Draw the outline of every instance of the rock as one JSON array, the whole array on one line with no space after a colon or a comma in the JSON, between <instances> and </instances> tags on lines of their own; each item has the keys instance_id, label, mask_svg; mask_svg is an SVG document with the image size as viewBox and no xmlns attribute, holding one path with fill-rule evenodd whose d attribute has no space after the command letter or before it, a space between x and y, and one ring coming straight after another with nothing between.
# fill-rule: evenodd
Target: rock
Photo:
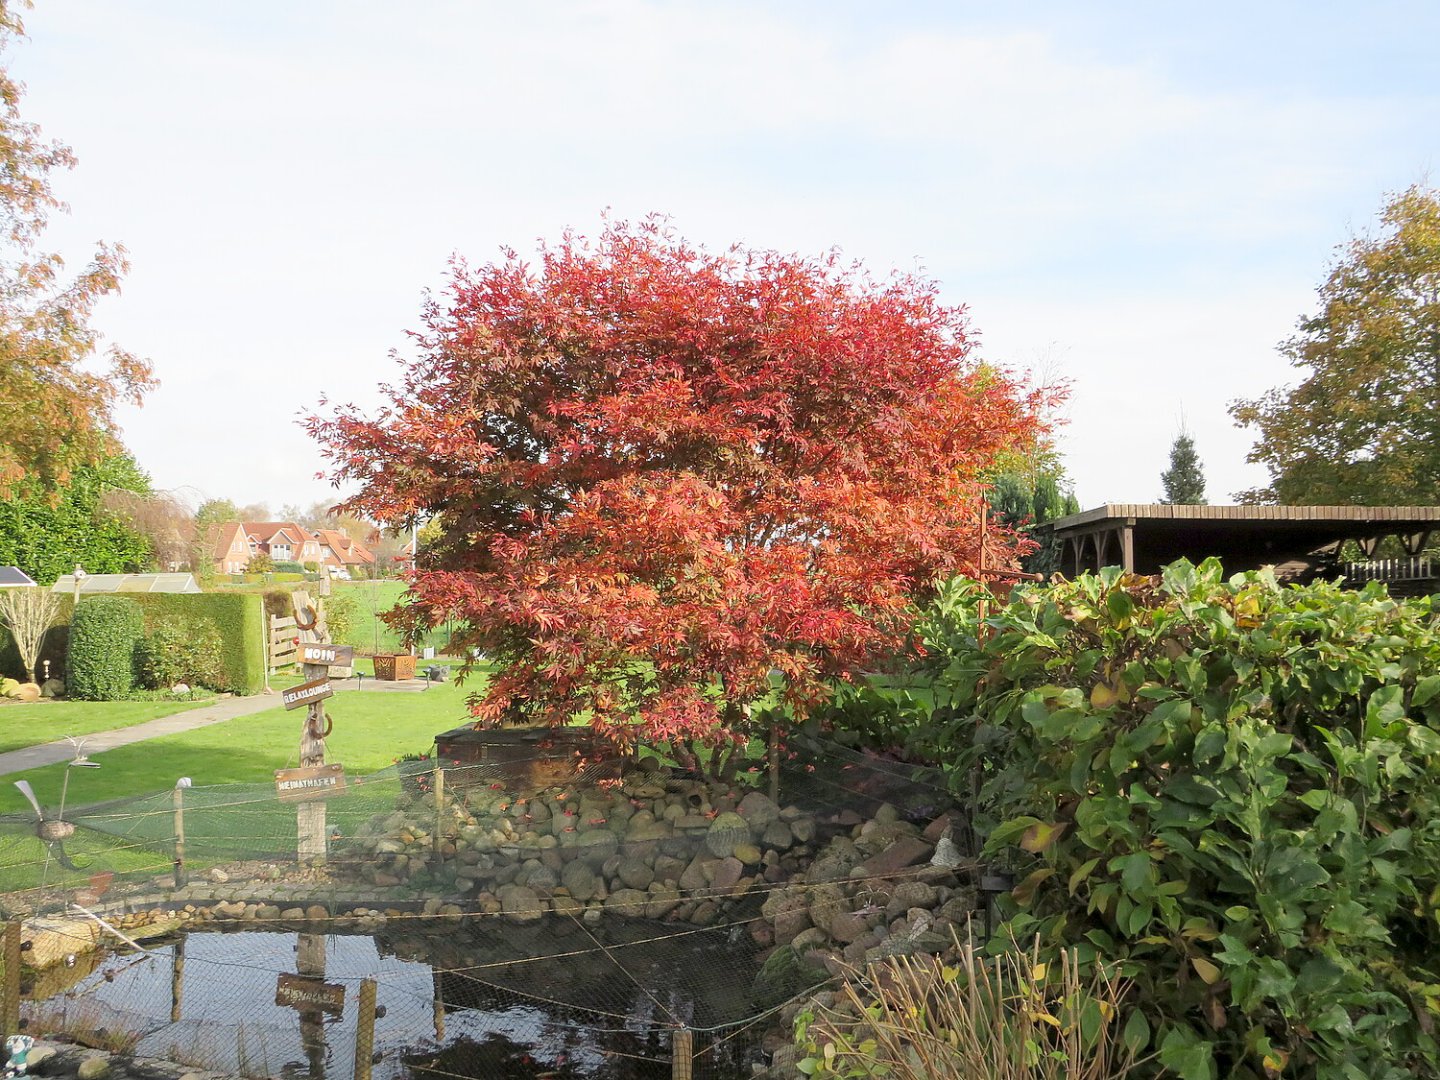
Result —
<instances>
[{"instance_id":1,"label":"rock","mask_svg":"<svg viewBox=\"0 0 1440 1080\"><path fill-rule=\"evenodd\" d=\"M275 921L280 919L281 915L281 910L278 906L271 904L262 904L257 906L255 913L255 919L265 921Z\"/></svg>"},{"instance_id":2,"label":"rock","mask_svg":"<svg viewBox=\"0 0 1440 1080\"><path fill-rule=\"evenodd\" d=\"M774 939L777 946L787 945L800 933L811 926L811 921L802 899L798 908L783 910L774 917Z\"/></svg>"},{"instance_id":3,"label":"rock","mask_svg":"<svg viewBox=\"0 0 1440 1080\"><path fill-rule=\"evenodd\" d=\"M30 1073L43 1075L49 1072L45 1064L56 1055L57 1051L55 1047L38 1043L32 1048L27 1057L27 1065Z\"/></svg>"},{"instance_id":4,"label":"rock","mask_svg":"<svg viewBox=\"0 0 1440 1080\"><path fill-rule=\"evenodd\" d=\"M707 865L715 861L703 854L696 855L679 878L679 886L682 891L688 893L698 892L709 888L711 874L706 872Z\"/></svg>"},{"instance_id":5,"label":"rock","mask_svg":"<svg viewBox=\"0 0 1440 1080\"><path fill-rule=\"evenodd\" d=\"M241 919L245 916L247 908L244 902L238 901L223 901L215 903L212 907L212 914L219 919L236 920Z\"/></svg>"},{"instance_id":6,"label":"rock","mask_svg":"<svg viewBox=\"0 0 1440 1080\"><path fill-rule=\"evenodd\" d=\"M229 881L229 877L226 872L218 868L212 868L206 875L206 879L213 884L224 884Z\"/></svg>"},{"instance_id":7,"label":"rock","mask_svg":"<svg viewBox=\"0 0 1440 1080\"><path fill-rule=\"evenodd\" d=\"M807 950L826 944L828 939L826 931L813 926L799 933L790 943L795 952L803 956Z\"/></svg>"},{"instance_id":8,"label":"rock","mask_svg":"<svg viewBox=\"0 0 1440 1080\"><path fill-rule=\"evenodd\" d=\"M900 820L900 814L898 809L893 805L889 803L883 803L876 811L873 816L873 820L882 825L894 824Z\"/></svg>"},{"instance_id":9,"label":"rock","mask_svg":"<svg viewBox=\"0 0 1440 1080\"><path fill-rule=\"evenodd\" d=\"M922 832L923 838L932 843L938 842L939 838L947 832L953 832L963 825L963 820L958 811L952 810L943 813L931 821Z\"/></svg>"},{"instance_id":10,"label":"rock","mask_svg":"<svg viewBox=\"0 0 1440 1080\"><path fill-rule=\"evenodd\" d=\"M710 884L711 888L717 892L727 893L733 890L744 874L744 864L738 859L732 856L721 860L714 866Z\"/></svg>"},{"instance_id":11,"label":"rock","mask_svg":"<svg viewBox=\"0 0 1440 1080\"><path fill-rule=\"evenodd\" d=\"M760 839L763 846L767 848L783 851L789 848L795 840L789 825L780 821L775 821L768 825L763 832Z\"/></svg>"},{"instance_id":12,"label":"rock","mask_svg":"<svg viewBox=\"0 0 1440 1080\"><path fill-rule=\"evenodd\" d=\"M515 885L501 886L497 893L503 913L515 922L531 922L539 920L543 915L545 908L538 894L526 887Z\"/></svg>"},{"instance_id":13,"label":"rock","mask_svg":"<svg viewBox=\"0 0 1440 1080\"><path fill-rule=\"evenodd\" d=\"M620 860L615 873L626 888L646 890L655 879L655 872L653 868L642 860L637 858L628 858Z\"/></svg>"},{"instance_id":14,"label":"rock","mask_svg":"<svg viewBox=\"0 0 1440 1080\"><path fill-rule=\"evenodd\" d=\"M712 901L704 901L698 905L688 919L692 924L704 926L713 922L719 913L719 905Z\"/></svg>"},{"instance_id":15,"label":"rock","mask_svg":"<svg viewBox=\"0 0 1440 1080\"><path fill-rule=\"evenodd\" d=\"M826 928L839 912L851 909L852 903L838 884L818 884L809 893L808 911L812 924Z\"/></svg>"},{"instance_id":16,"label":"rock","mask_svg":"<svg viewBox=\"0 0 1440 1080\"><path fill-rule=\"evenodd\" d=\"M656 884L651 887L645 913L647 918L658 920L668 915L678 907L681 901L681 894L675 889L668 886Z\"/></svg>"},{"instance_id":17,"label":"rock","mask_svg":"<svg viewBox=\"0 0 1440 1080\"><path fill-rule=\"evenodd\" d=\"M108 1056L92 1056L84 1059L80 1064L77 1071L78 1080L103 1080L111 1075L111 1065Z\"/></svg>"},{"instance_id":18,"label":"rock","mask_svg":"<svg viewBox=\"0 0 1440 1080\"><path fill-rule=\"evenodd\" d=\"M577 846L581 850L581 855L592 867L599 868L606 860L617 852L619 847L619 838L611 831L598 829L580 834Z\"/></svg>"},{"instance_id":19,"label":"rock","mask_svg":"<svg viewBox=\"0 0 1440 1080\"><path fill-rule=\"evenodd\" d=\"M889 877L908 867L929 858L934 846L919 837L912 837L898 839L880 852L861 863L859 868L865 877Z\"/></svg>"},{"instance_id":20,"label":"rock","mask_svg":"<svg viewBox=\"0 0 1440 1080\"><path fill-rule=\"evenodd\" d=\"M816 834L816 821L810 817L802 817L788 823L788 827L796 842L804 844L813 840Z\"/></svg>"},{"instance_id":21,"label":"rock","mask_svg":"<svg viewBox=\"0 0 1440 1080\"><path fill-rule=\"evenodd\" d=\"M586 863L575 861L566 865L561 876L561 883L568 892L571 897L583 904L595 896L598 886L598 881L595 874Z\"/></svg>"},{"instance_id":22,"label":"rock","mask_svg":"<svg viewBox=\"0 0 1440 1080\"><path fill-rule=\"evenodd\" d=\"M898 915L916 909L930 909L936 904L938 897L937 891L934 886L918 881L905 881L896 885L885 910L887 919L893 919Z\"/></svg>"},{"instance_id":23,"label":"rock","mask_svg":"<svg viewBox=\"0 0 1440 1080\"><path fill-rule=\"evenodd\" d=\"M306 916L308 920L315 921L324 921L329 919L330 915L329 911L324 905L318 904L312 904L306 908Z\"/></svg>"},{"instance_id":24,"label":"rock","mask_svg":"<svg viewBox=\"0 0 1440 1080\"><path fill-rule=\"evenodd\" d=\"M616 891L609 896L603 904L606 912L629 917L639 917L645 914L646 908L650 900L649 894L641 890L624 888Z\"/></svg>"},{"instance_id":25,"label":"rock","mask_svg":"<svg viewBox=\"0 0 1440 1080\"><path fill-rule=\"evenodd\" d=\"M39 700L41 696L41 689L36 683L22 683L13 691L13 696L21 702L34 702Z\"/></svg>"},{"instance_id":26,"label":"rock","mask_svg":"<svg viewBox=\"0 0 1440 1080\"><path fill-rule=\"evenodd\" d=\"M869 929L866 919L862 916L850 911L840 911L835 914L828 926L830 936L840 943L848 945L863 936Z\"/></svg>"},{"instance_id":27,"label":"rock","mask_svg":"<svg viewBox=\"0 0 1440 1080\"><path fill-rule=\"evenodd\" d=\"M61 679L52 678L41 684L41 696L47 698L53 698L63 696L65 689L65 684ZM34 1052L32 1051L31 1059L33 1062L33 1056Z\"/></svg>"},{"instance_id":28,"label":"rock","mask_svg":"<svg viewBox=\"0 0 1440 1080\"><path fill-rule=\"evenodd\" d=\"M756 866L760 864L763 856L761 849L753 844L736 844L732 853L733 857L748 866Z\"/></svg>"},{"instance_id":29,"label":"rock","mask_svg":"<svg viewBox=\"0 0 1440 1080\"><path fill-rule=\"evenodd\" d=\"M191 693L191 687L187 684L183 682L178 682L170 688L170 692L174 695L182 695Z\"/></svg>"},{"instance_id":30,"label":"rock","mask_svg":"<svg viewBox=\"0 0 1440 1080\"><path fill-rule=\"evenodd\" d=\"M705 836L705 846L715 857L722 858L732 855L737 845L749 843L751 838L750 828L745 819L737 813L727 812L717 815L710 824Z\"/></svg>"},{"instance_id":31,"label":"rock","mask_svg":"<svg viewBox=\"0 0 1440 1080\"><path fill-rule=\"evenodd\" d=\"M772 823L779 819L780 807L765 794L759 791L750 791L741 800L736 811L749 825L754 832L759 833Z\"/></svg>"},{"instance_id":32,"label":"rock","mask_svg":"<svg viewBox=\"0 0 1440 1080\"><path fill-rule=\"evenodd\" d=\"M573 897L563 894L557 894L552 899L552 905L556 914L567 917L576 917L582 914L585 909L584 904Z\"/></svg>"},{"instance_id":33,"label":"rock","mask_svg":"<svg viewBox=\"0 0 1440 1080\"><path fill-rule=\"evenodd\" d=\"M304 910L299 907L293 907L282 910L281 914L281 919L288 921L296 921L304 919Z\"/></svg>"}]
</instances>

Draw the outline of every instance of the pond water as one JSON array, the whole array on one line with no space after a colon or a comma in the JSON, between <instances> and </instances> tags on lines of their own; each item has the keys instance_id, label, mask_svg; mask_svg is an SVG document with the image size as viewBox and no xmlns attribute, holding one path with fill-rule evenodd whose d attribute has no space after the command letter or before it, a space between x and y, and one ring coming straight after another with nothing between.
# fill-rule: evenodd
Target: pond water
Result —
<instances>
[{"instance_id":1,"label":"pond water","mask_svg":"<svg viewBox=\"0 0 1440 1080\"><path fill-rule=\"evenodd\" d=\"M571 1080L670 1077L671 1033L681 1025L696 1029L696 1078L747 1077L764 1025L743 1026L771 1003L755 996L756 948L739 928L698 930L681 924L626 921L592 927L552 918L530 925L498 924L433 927L433 921L395 920L375 936L272 931L192 932L148 950L107 955L64 990L43 978L25 1008L31 1031L69 1031L93 1043L214 1070L258 1076L351 1078L362 980L375 979L377 1006L374 1036L375 1078L450 1076Z\"/></svg>"}]
</instances>

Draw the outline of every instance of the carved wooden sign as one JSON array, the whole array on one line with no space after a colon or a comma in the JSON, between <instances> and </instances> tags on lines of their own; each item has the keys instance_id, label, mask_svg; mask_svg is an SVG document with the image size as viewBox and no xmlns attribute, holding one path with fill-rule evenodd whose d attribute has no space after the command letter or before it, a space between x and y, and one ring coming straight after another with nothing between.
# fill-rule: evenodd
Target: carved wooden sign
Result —
<instances>
[{"instance_id":1,"label":"carved wooden sign","mask_svg":"<svg viewBox=\"0 0 1440 1080\"><path fill-rule=\"evenodd\" d=\"M282 801L305 802L341 793L345 790L345 780L342 764L329 764L291 769L275 770L277 797Z\"/></svg>"},{"instance_id":2,"label":"carved wooden sign","mask_svg":"<svg viewBox=\"0 0 1440 1080\"><path fill-rule=\"evenodd\" d=\"M295 1008L302 1011L321 1011L343 1015L346 991L344 984L330 984L315 978L286 973L278 973L275 1004Z\"/></svg>"},{"instance_id":3,"label":"carved wooden sign","mask_svg":"<svg viewBox=\"0 0 1440 1080\"><path fill-rule=\"evenodd\" d=\"M292 710L333 696L334 690L329 679L324 677L292 687L282 692L282 702L285 709Z\"/></svg>"},{"instance_id":4,"label":"carved wooden sign","mask_svg":"<svg viewBox=\"0 0 1440 1080\"><path fill-rule=\"evenodd\" d=\"M349 646L310 642L300 642L297 646L296 663L347 667L353 664L353 647Z\"/></svg>"}]
</instances>

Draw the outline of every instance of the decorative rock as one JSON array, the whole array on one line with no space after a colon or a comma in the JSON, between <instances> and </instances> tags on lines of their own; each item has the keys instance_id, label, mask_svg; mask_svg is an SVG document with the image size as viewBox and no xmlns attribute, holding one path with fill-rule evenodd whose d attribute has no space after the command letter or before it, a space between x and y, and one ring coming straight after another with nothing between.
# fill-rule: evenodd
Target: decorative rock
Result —
<instances>
[{"instance_id":1,"label":"decorative rock","mask_svg":"<svg viewBox=\"0 0 1440 1080\"><path fill-rule=\"evenodd\" d=\"M769 824L764 830L761 836L761 844L767 848L783 851L789 848L795 839L789 825L778 820Z\"/></svg>"},{"instance_id":2,"label":"decorative rock","mask_svg":"<svg viewBox=\"0 0 1440 1080\"><path fill-rule=\"evenodd\" d=\"M212 912L215 917L220 919L235 920L242 919L246 913L246 905L240 901L221 901L213 905Z\"/></svg>"},{"instance_id":3,"label":"decorative rock","mask_svg":"<svg viewBox=\"0 0 1440 1080\"><path fill-rule=\"evenodd\" d=\"M561 877L561 883L572 898L583 904L595 897L598 884L595 874L587 864L576 860L566 865Z\"/></svg>"},{"instance_id":4,"label":"decorative rock","mask_svg":"<svg viewBox=\"0 0 1440 1080\"><path fill-rule=\"evenodd\" d=\"M616 869L616 874L621 882L629 889L647 889L655 879L655 870L641 859L627 858L620 861Z\"/></svg>"},{"instance_id":5,"label":"decorative rock","mask_svg":"<svg viewBox=\"0 0 1440 1080\"><path fill-rule=\"evenodd\" d=\"M733 857L748 866L756 866L760 864L763 856L760 848L752 844L736 844L732 853Z\"/></svg>"},{"instance_id":6,"label":"decorative rock","mask_svg":"<svg viewBox=\"0 0 1440 1080\"><path fill-rule=\"evenodd\" d=\"M227 873L219 868L212 868L206 875L207 880L214 884L224 884L229 881L229 877Z\"/></svg>"},{"instance_id":7,"label":"decorative rock","mask_svg":"<svg viewBox=\"0 0 1440 1080\"><path fill-rule=\"evenodd\" d=\"M61 679L52 678L41 684L41 696L47 698L53 698L63 696L65 689L65 684ZM33 1063L35 1050L31 1052L30 1059Z\"/></svg>"},{"instance_id":8,"label":"decorative rock","mask_svg":"<svg viewBox=\"0 0 1440 1080\"><path fill-rule=\"evenodd\" d=\"M170 688L170 692L174 695L190 694L192 688L187 684L183 682L178 682Z\"/></svg>"},{"instance_id":9,"label":"decorative rock","mask_svg":"<svg viewBox=\"0 0 1440 1080\"><path fill-rule=\"evenodd\" d=\"M610 895L604 904L604 909L608 912L629 917L638 917L644 914L650 899L647 893L638 889L619 889Z\"/></svg>"},{"instance_id":10,"label":"decorative rock","mask_svg":"<svg viewBox=\"0 0 1440 1080\"><path fill-rule=\"evenodd\" d=\"M918 837L903 837L891 844L882 851L861 863L859 868L865 877L889 877L908 867L925 859L931 854L932 844Z\"/></svg>"},{"instance_id":11,"label":"decorative rock","mask_svg":"<svg viewBox=\"0 0 1440 1080\"><path fill-rule=\"evenodd\" d=\"M710 883L711 888L718 893L729 893L736 889L737 884L741 881L744 871L744 864L738 859L732 856L721 860L714 865Z\"/></svg>"},{"instance_id":12,"label":"decorative rock","mask_svg":"<svg viewBox=\"0 0 1440 1080\"><path fill-rule=\"evenodd\" d=\"M28 703L38 701L41 696L41 687L34 683L22 683L13 691L13 696L22 702Z\"/></svg>"},{"instance_id":13,"label":"decorative rock","mask_svg":"<svg viewBox=\"0 0 1440 1080\"><path fill-rule=\"evenodd\" d=\"M103 1080L111 1074L111 1065L108 1057L100 1056L92 1056L84 1059L78 1067L77 1074L80 1080Z\"/></svg>"},{"instance_id":14,"label":"decorative rock","mask_svg":"<svg viewBox=\"0 0 1440 1080\"><path fill-rule=\"evenodd\" d=\"M699 925L708 925L714 921L719 912L719 906L712 901L704 901L695 908L689 919L692 924Z\"/></svg>"},{"instance_id":15,"label":"decorative rock","mask_svg":"<svg viewBox=\"0 0 1440 1080\"><path fill-rule=\"evenodd\" d=\"M573 897L562 893L555 895L552 899L552 906L557 915L568 917L576 917L582 914L585 909L584 905Z\"/></svg>"},{"instance_id":16,"label":"decorative rock","mask_svg":"<svg viewBox=\"0 0 1440 1080\"><path fill-rule=\"evenodd\" d=\"M281 913L281 918L287 921L293 921L302 920L305 914L303 909L299 907L292 907L283 910Z\"/></svg>"},{"instance_id":17,"label":"decorative rock","mask_svg":"<svg viewBox=\"0 0 1440 1080\"><path fill-rule=\"evenodd\" d=\"M767 795L759 791L750 791L740 802L736 811L756 833L762 832L772 823L778 821L781 810Z\"/></svg>"},{"instance_id":18,"label":"decorative rock","mask_svg":"<svg viewBox=\"0 0 1440 1080\"><path fill-rule=\"evenodd\" d=\"M897 823L900 819L900 814L897 808L889 803L883 803L876 811L873 818L876 822L883 825Z\"/></svg>"},{"instance_id":19,"label":"decorative rock","mask_svg":"<svg viewBox=\"0 0 1440 1080\"><path fill-rule=\"evenodd\" d=\"M807 817L802 817L788 823L789 828L796 842L804 844L813 840L816 834L816 824L813 818Z\"/></svg>"},{"instance_id":20,"label":"decorative rock","mask_svg":"<svg viewBox=\"0 0 1440 1080\"><path fill-rule=\"evenodd\" d=\"M902 913L907 913L914 909L929 909L936 904L938 897L935 887L920 881L907 881L897 884L885 909L887 918L892 919Z\"/></svg>"},{"instance_id":21,"label":"decorative rock","mask_svg":"<svg viewBox=\"0 0 1440 1080\"><path fill-rule=\"evenodd\" d=\"M652 919L661 919L668 915L678 907L681 901L681 894L676 890L666 885L652 885L645 911L646 917Z\"/></svg>"},{"instance_id":22,"label":"decorative rock","mask_svg":"<svg viewBox=\"0 0 1440 1080\"><path fill-rule=\"evenodd\" d=\"M829 934L844 945L854 942L865 934L869 928L865 918L851 911L842 911L836 913L829 923Z\"/></svg>"},{"instance_id":23,"label":"decorative rock","mask_svg":"<svg viewBox=\"0 0 1440 1080\"><path fill-rule=\"evenodd\" d=\"M500 888L497 894L504 914L516 922L531 922L539 920L543 915L545 908L539 896L532 890L523 886L507 885Z\"/></svg>"},{"instance_id":24,"label":"decorative rock","mask_svg":"<svg viewBox=\"0 0 1440 1080\"><path fill-rule=\"evenodd\" d=\"M737 845L749 843L751 837L749 825L744 817L735 812L725 812L717 815L707 830L705 837L705 846L715 857L722 858L732 855Z\"/></svg>"},{"instance_id":25,"label":"decorative rock","mask_svg":"<svg viewBox=\"0 0 1440 1080\"><path fill-rule=\"evenodd\" d=\"M281 916L281 910L278 906L271 904L262 904L257 906L255 913L255 919L265 921L273 921L278 920Z\"/></svg>"},{"instance_id":26,"label":"decorative rock","mask_svg":"<svg viewBox=\"0 0 1440 1080\"><path fill-rule=\"evenodd\" d=\"M714 861L702 854L695 857L680 876L679 881L679 886L682 891L688 893L698 892L707 888L710 884L711 874L706 873L706 866Z\"/></svg>"},{"instance_id":27,"label":"decorative rock","mask_svg":"<svg viewBox=\"0 0 1440 1080\"><path fill-rule=\"evenodd\" d=\"M330 916L328 909L323 905L317 904L313 904L306 908L306 918L312 921L326 921Z\"/></svg>"},{"instance_id":28,"label":"decorative rock","mask_svg":"<svg viewBox=\"0 0 1440 1080\"><path fill-rule=\"evenodd\" d=\"M941 814L929 823L922 832L923 838L933 843L937 843L941 836L948 832L952 833L963 825L963 820L957 811L951 810Z\"/></svg>"}]
</instances>

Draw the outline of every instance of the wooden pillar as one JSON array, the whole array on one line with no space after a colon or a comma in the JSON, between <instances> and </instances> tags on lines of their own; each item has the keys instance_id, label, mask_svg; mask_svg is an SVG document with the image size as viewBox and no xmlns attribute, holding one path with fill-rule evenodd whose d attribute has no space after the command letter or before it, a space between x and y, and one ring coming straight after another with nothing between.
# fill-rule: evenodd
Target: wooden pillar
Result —
<instances>
[{"instance_id":1,"label":"wooden pillar","mask_svg":"<svg viewBox=\"0 0 1440 1080\"><path fill-rule=\"evenodd\" d=\"M319 1010L302 1010L299 1014L301 1045L307 1060L309 1076L318 1080L325 1076L324 1066L328 1051L325 1032L325 1015ZM323 980L326 966L326 935L321 933L299 933L297 939L296 972L301 975Z\"/></svg>"},{"instance_id":2,"label":"wooden pillar","mask_svg":"<svg viewBox=\"0 0 1440 1080\"><path fill-rule=\"evenodd\" d=\"M433 791L435 803L435 820L432 841L433 860L437 870L443 865L442 847L445 823L445 773L443 767L437 760L437 764L433 772Z\"/></svg>"},{"instance_id":3,"label":"wooden pillar","mask_svg":"<svg viewBox=\"0 0 1440 1080\"><path fill-rule=\"evenodd\" d=\"M371 1080L374 1048L374 1028L376 1007L377 985L375 979L367 978L362 980L360 988L354 1055L354 1080Z\"/></svg>"},{"instance_id":4,"label":"wooden pillar","mask_svg":"<svg viewBox=\"0 0 1440 1080\"><path fill-rule=\"evenodd\" d=\"M675 1030L672 1037L672 1080L693 1080L693 1034L690 1029L682 1027Z\"/></svg>"},{"instance_id":5,"label":"wooden pillar","mask_svg":"<svg viewBox=\"0 0 1440 1080\"><path fill-rule=\"evenodd\" d=\"M1120 539L1122 566L1127 572L1135 573L1134 544L1134 531L1135 519L1127 519L1125 524L1120 531Z\"/></svg>"},{"instance_id":6,"label":"wooden pillar","mask_svg":"<svg viewBox=\"0 0 1440 1080\"><path fill-rule=\"evenodd\" d=\"M20 1033L20 977L22 921L14 917L5 924L3 936L3 946L0 950L0 961L3 965L3 970L0 974L4 984L0 988L0 1039Z\"/></svg>"},{"instance_id":7,"label":"wooden pillar","mask_svg":"<svg viewBox=\"0 0 1440 1080\"><path fill-rule=\"evenodd\" d=\"M773 725L770 731L768 750L769 796L772 802L778 805L780 796L780 730L778 725Z\"/></svg>"},{"instance_id":8,"label":"wooden pillar","mask_svg":"<svg viewBox=\"0 0 1440 1080\"><path fill-rule=\"evenodd\" d=\"M326 806L322 798L297 805L297 853L300 864L324 864L328 850ZM324 740L326 720L323 700L307 705L299 751L301 768L325 765L326 744ZM312 602L304 590L296 590L292 595L298 634L302 642L323 642L329 637L321 606ZM305 682L328 677L328 665L304 664L301 668Z\"/></svg>"}]
</instances>

